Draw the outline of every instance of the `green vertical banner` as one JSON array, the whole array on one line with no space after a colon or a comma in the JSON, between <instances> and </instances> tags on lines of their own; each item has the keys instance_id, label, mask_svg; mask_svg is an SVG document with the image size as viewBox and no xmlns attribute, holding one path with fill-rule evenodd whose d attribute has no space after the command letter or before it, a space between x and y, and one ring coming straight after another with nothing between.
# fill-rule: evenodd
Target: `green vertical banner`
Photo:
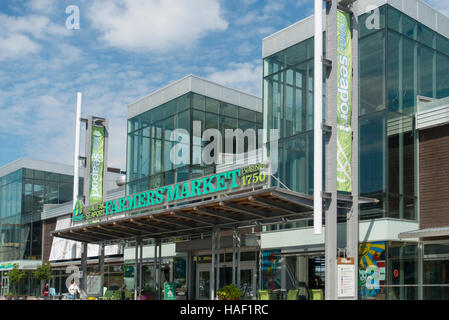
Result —
<instances>
[{"instance_id":1,"label":"green vertical banner","mask_svg":"<svg viewBox=\"0 0 449 320\"><path fill-rule=\"evenodd\" d=\"M339 10L337 12L337 191L352 192L352 176L351 172L352 150L352 131L351 127L352 107L352 71L353 63L352 58L351 21L350 14Z\"/></svg>"},{"instance_id":2,"label":"green vertical banner","mask_svg":"<svg viewBox=\"0 0 449 320\"><path fill-rule=\"evenodd\" d=\"M104 127L92 126L91 149L90 174L89 197L90 201L90 205L103 202L103 181L104 159L104 135L105 131Z\"/></svg>"}]
</instances>

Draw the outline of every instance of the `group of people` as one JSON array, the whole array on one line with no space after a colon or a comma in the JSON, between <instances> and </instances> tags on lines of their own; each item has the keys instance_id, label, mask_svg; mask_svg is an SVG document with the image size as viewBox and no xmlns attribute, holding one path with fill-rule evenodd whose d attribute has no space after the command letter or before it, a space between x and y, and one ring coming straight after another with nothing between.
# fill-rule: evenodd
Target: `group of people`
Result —
<instances>
[{"instance_id":1,"label":"group of people","mask_svg":"<svg viewBox=\"0 0 449 320\"><path fill-rule=\"evenodd\" d=\"M80 290L78 286L74 280L73 279L70 286L68 289L68 293L67 297L70 299L75 300L77 295L80 294ZM49 283L46 283L42 289L42 294L44 298L44 300L47 300L49 298L50 292Z\"/></svg>"}]
</instances>

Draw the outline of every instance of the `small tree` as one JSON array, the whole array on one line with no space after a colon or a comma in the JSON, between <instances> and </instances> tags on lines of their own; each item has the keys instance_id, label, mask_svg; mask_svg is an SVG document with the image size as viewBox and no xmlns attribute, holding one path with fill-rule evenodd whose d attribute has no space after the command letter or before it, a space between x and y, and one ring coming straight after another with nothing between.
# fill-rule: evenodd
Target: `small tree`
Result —
<instances>
[{"instance_id":1,"label":"small tree","mask_svg":"<svg viewBox=\"0 0 449 320\"><path fill-rule=\"evenodd\" d=\"M52 268L50 263L49 261L45 261L43 264L37 267L33 274L36 279L40 281L40 285L42 289L43 286L43 282L50 279L51 277L52 272Z\"/></svg>"},{"instance_id":2,"label":"small tree","mask_svg":"<svg viewBox=\"0 0 449 320\"><path fill-rule=\"evenodd\" d=\"M25 270L19 270L19 266L18 264L14 264L12 270L8 271L8 274L9 282L13 285L14 295L17 295L17 287L20 282L25 276L26 275Z\"/></svg>"}]
</instances>

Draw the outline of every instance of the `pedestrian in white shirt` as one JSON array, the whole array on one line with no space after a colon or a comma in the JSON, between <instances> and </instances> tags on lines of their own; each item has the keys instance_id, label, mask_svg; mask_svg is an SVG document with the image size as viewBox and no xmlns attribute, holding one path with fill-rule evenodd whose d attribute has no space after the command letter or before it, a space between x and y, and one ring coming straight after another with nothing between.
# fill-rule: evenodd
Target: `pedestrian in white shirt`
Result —
<instances>
[{"instance_id":1,"label":"pedestrian in white shirt","mask_svg":"<svg viewBox=\"0 0 449 320\"><path fill-rule=\"evenodd\" d=\"M78 286L74 280L72 280L71 284L68 290L69 294L72 296L72 300L74 300L76 299L76 295L80 293L79 287Z\"/></svg>"}]
</instances>

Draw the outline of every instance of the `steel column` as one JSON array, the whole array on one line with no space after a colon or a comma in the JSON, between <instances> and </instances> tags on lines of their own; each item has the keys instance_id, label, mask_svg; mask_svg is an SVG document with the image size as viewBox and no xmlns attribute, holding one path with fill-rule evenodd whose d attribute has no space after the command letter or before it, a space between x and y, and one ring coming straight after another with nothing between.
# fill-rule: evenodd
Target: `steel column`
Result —
<instances>
[{"instance_id":1,"label":"steel column","mask_svg":"<svg viewBox=\"0 0 449 320\"><path fill-rule=\"evenodd\" d=\"M100 278L101 276L100 283L100 293L99 291L100 296L103 296L104 294L104 268L105 270L104 265L105 250L105 246L102 242L99 247L99 260Z\"/></svg>"},{"instance_id":2,"label":"steel column","mask_svg":"<svg viewBox=\"0 0 449 320\"><path fill-rule=\"evenodd\" d=\"M158 294L159 300L163 300L162 295L162 270L161 272L162 264L162 242L160 238L159 240L159 245L158 264Z\"/></svg>"},{"instance_id":3,"label":"steel column","mask_svg":"<svg viewBox=\"0 0 449 320\"><path fill-rule=\"evenodd\" d=\"M337 65L337 0L331 0L326 2L326 59L332 62L332 68L328 70L326 84L326 125L331 129L331 133L326 136L326 182L325 186L326 190L331 196L325 207L325 219L326 223L325 232L325 266L326 270L325 277L325 296L326 300L335 300L337 291L337 268L336 264L337 254L337 160L337 132L336 128L337 122L337 71L335 66Z\"/></svg>"},{"instance_id":4,"label":"steel column","mask_svg":"<svg viewBox=\"0 0 449 320\"><path fill-rule=\"evenodd\" d=\"M134 290L135 298L137 301L138 293L138 274L139 276L138 269L138 240L136 237L135 248L135 254L134 273Z\"/></svg>"},{"instance_id":5,"label":"steel column","mask_svg":"<svg viewBox=\"0 0 449 320\"><path fill-rule=\"evenodd\" d=\"M153 282L154 296L156 300L157 285L156 283L157 281L157 239L154 239L154 250L153 267Z\"/></svg>"},{"instance_id":6,"label":"steel column","mask_svg":"<svg viewBox=\"0 0 449 320\"><path fill-rule=\"evenodd\" d=\"M220 230L218 227L217 232L216 240L217 242L217 251L216 270L216 290L219 290L220 288L220 244L221 238L220 234Z\"/></svg>"},{"instance_id":7,"label":"steel column","mask_svg":"<svg viewBox=\"0 0 449 320\"><path fill-rule=\"evenodd\" d=\"M216 230L214 227L214 230L212 232L212 259L211 263L210 280L210 300L215 300L215 248L216 242L215 244L216 234Z\"/></svg>"},{"instance_id":8,"label":"steel column","mask_svg":"<svg viewBox=\"0 0 449 320\"><path fill-rule=\"evenodd\" d=\"M83 299L87 299L87 261L88 247L88 243L86 242L82 242L81 266L82 274L83 275L81 281L81 290L80 298Z\"/></svg>"},{"instance_id":9,"label":"steel column","mask_svg":"<svg viewBox=\"0 0 449 320\"><path fill-rule=\"evenodd\" d=\"M139 292L142 292L143 288L142 284L143 284L142 270L143 268L143 240L140 240L140 249L139 266Z\"/></svg>"}]
</instances>

